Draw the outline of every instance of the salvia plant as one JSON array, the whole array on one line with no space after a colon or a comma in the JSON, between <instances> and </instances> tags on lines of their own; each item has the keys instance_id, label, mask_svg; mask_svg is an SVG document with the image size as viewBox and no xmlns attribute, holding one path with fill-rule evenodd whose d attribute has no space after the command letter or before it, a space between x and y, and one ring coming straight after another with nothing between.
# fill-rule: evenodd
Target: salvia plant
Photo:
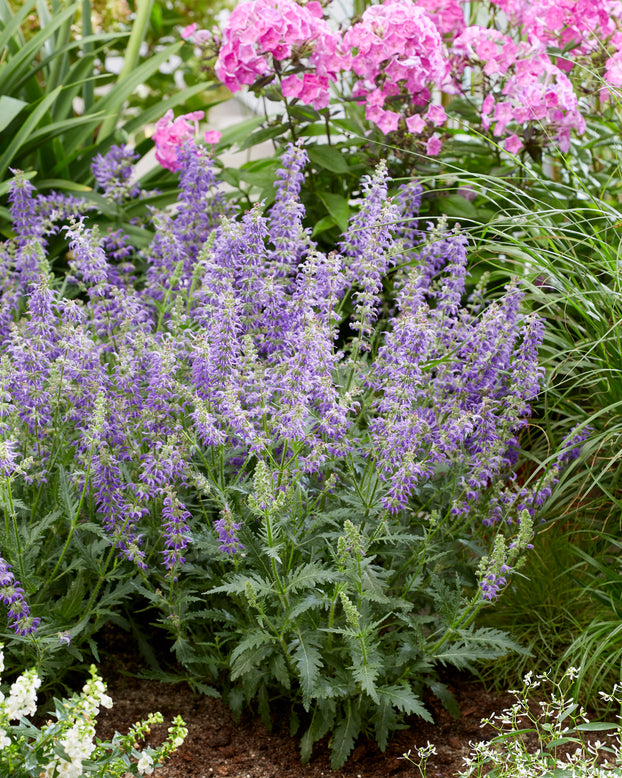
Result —
<instances>
[{"instance_id":1,"label":"salvia plant","mask_svg":"<svg viewBox=\"0 0 622 778\"><path fill-rule=\"evenodd\" d=\"M182 135L174 145L180 177L178 208L152 215L153 242L141 252L121 230L102 232L72 201L36 196L30 183L18 174L11 188L11 209L16 236L2 246L0 457L2 566L0 596L7 609L6 641L16 663L33 654L40 668L60 667L65 656L79 658L95 631L109 618L127 626L122 603L140 596L169 636L183 676L203 693L222 693L237 714L250 704L269 722L271 700L290 700L292 732L300 732L302 759L309 760L314 742L330 733L333 765L342 765L360 734L372 734L382 749L409 714L430 718L421 696L426 687L455 710L439 670L445 666L465 668L515 647L500 631L473 626L478 611L496 599L530 546L537 513L588 432L577 428L543 470L517 476L521 436L543 377L537 360L544 322L522 308L523 291L512 281L501 294L489 295L483 283L467 287L467 238L457 231L416 221L422 189L414 183L391 194L384 164L362 180L360 209L332 252L321 251L303 226L304 208L298 200L307 153L301 145L290 145L283 156L273 206L237 213L218 188L211 155ZM131 178L117 175L128 152L116 147L96 161L96 180L107 198L135 197ZM66 241L66 274L53 274L45 254L51 236Z\"/></svg>"},{"instance_id":2,"label":"salvia plant","mask_svg":"<svg viewBox=\"0 0 622 778\"><path fill-rule=\"evenodd\" d=\"M116 734L111 742L95 741L95 723L101 707L111 708L113 703L106 691L106 686L97 673L95 666L91 666L90 675L81 692L73 694L70 699L55 700L55 721L49 719L39 728L29 719L37 713L37 691L42 682L34 669L24 672L11 684L8 696L0 693L0 767L9 771L2 774L26 778L80 778L85 775L125 778L129 775L141 775L153 773L154 767L165 762L184 742L188 730L180 716L176 717L164 742L156 748L148 746L139 751L138 744L150 731L150 726L164 722L161 713L151 714L143 720L134 724L126 735ZM4 671L2 651L0 647L0 672Z\"/></svg>"}]
</instances>

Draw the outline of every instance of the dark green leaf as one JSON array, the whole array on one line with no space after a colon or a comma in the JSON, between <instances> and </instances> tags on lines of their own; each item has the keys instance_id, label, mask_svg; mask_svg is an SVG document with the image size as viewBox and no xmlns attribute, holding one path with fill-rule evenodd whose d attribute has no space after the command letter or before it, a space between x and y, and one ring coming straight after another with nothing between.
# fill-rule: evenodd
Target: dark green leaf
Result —
<instances>
[{"instance_id":1,"label":"dark green leaf","mask_svg":"<svg viewBox=\"0 0 622 778\"><path fill-rule=\"evenodd\" d=\"M316 684L322 664L322 658L318 649L313 643L309 635L304 634L294 640L290 646L294 661L298 669L300 682L303 695L303 704L306 710L310 710L311 700L315 684Z\"/></svg>"},{"instance_id":2,"label":"dark green leaf","mask_svg":"<svg viewBox=\"0 0 622 778\"><path fill-rule=\"evenodd\" d=\"M322 201L330 215L332 216L342 232L346 231L348 226L349 212L349 205L347 201L343 196L329 192L317 192L317 194Z\"/></svg>"},{"instance_id":3,"label":"dark green leaf","mask_svg":"<svg viewBox=\"0 0 622 778\"><path fill-rule=\"evenodd\" d=\"M308 146L306 150L310 160L313 164L317 166L338 174L343 174L348 173L349 168L343 153L336 148L331 146L319 145Z\"/></svg>"},{"instance_id":4,"label":"dark green leaf","mask_svg":"<svg viewBox=\"0 0 622 778\"><path fill-rule=\"evenodd\" d=\"M331 744L331 765L334 771L343 766L348 758L354 746L355 740L360 731L360 714L357 706L352 700L347 700L345 704L345 709L343 718L339 720L334 732L333 738Z\"/></svg>"}]
</instances>

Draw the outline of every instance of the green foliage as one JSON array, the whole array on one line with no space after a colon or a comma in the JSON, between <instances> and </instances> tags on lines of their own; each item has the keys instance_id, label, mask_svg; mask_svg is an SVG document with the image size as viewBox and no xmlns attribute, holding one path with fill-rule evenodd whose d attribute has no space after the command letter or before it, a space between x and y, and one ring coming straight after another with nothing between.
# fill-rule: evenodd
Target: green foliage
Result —
<instances>
[{"instance_id":1,"label":"green foliage","mask_svg":"<svg viewBox=\"0 0 622 778\"><path fill-rule=\"evenodd\" d=\"M560 660L569 644L585 630L593 614L593 601L585 587L586 566L577 563L576 552L581 546L596 554L604 545L594 537L593 532L572 526L559 520L551 522L536 533L533 550L520 573L514 576L496 606L482 614L481 623L494 625L498 628L507 630L524 648L523 653L515 653L499 661L484 665L480 672L484 680L498 690L505 689L529 671L543 673L560 664L565 667L570 663L580 668L581 663ZM584 704L591 703L583 688L579 693Z\"/></svg>"},{"instance_id":2,"label":"green foliage","mask_svg":"<svg viewBox=\"0 0 622 778\"><path fill-rule=\"evenodd\" d=\"M215 539L188 549L184 576L173 584L155 573L143 591L162 612L160 624L170 635L187 679L208 678L225 685L225 697L239 713L244 702L257 705L257 711L269 722L269 699L286 696L291 703L293 728L300 736L303 762L311 757L313 743L331 731L331 758L334 769L343 764L360 735L374 736L384 750L391 733L402 726L403 715L417 715L431 721L421 697L427 686L453 710L456 704L439 680L439 667L473 668L478 662L519 648L500 631L470 624L482 604L474 576L475 557L463 552L473 518L459 522L447 511L431 519L428 513L391 514L380 510L372 496L373 484L362 463L353 458L346 481L338 488L306 478L290 482L288 468L275 464L269 473L257 468L253 479L238 477L234 489L221 485L234 480L223 460L207 470L211 495L219 495L217 503L207 498L203 510L215 516L218 504L227 504L243 524L239 537L245 552L228 557L217 552ZM284 493L266 495L266 484L288 484ZM253 526L259 521L259 539Z\"/></svg>"},{"instance_id":3,"label":"green foliage","mask_svg":"<svg viewBox=\"0 0 622 778\"><path fill-rule=\"evenodd\" d=\"M589 620L576 635L559 660L559 664L571 663L578 668L576 686L586 703L596 708L611 711L615 706L611 699L605 705L598 691L620 681L622 674L622 568L620 557L622 546L618 532L609 531L598 534L600 553L596 554L579 545L574 549L579 565L586 568L586 572L583 592L588 601Z\"/></svg>"},{"instance_id":4,"label":"green foliage","mask_svg":"<svg viewBox=\"0 0 622 778\"><path fill-rule=\"evenodd\" d=\"M114 144L138 134L139 152L147 152L150 142L140 145L144 137L139 134L147 122L156 120L169 108L182 104L205 89L205 84L174 91L137 119L122 115L124 107L138 86L149 82L159 69L182 45L178 42L170 44L143 62L138 62L138 45L144 34L148 20L138 16L130 31L90 33L90 0L84 0L63 7L55 0L50 6L30 0L14 11L7 0L0 0L0 49L5 53L0 64L0 181L7 177L9 169L19 169L36 175L37 189L50 189L88 196L93 180L90 168L92 158L99 153L104 153ZM126 57L126 69L117 77L106 71L101 64L106 54L118 45L122 46ZM0 230L8 235L7 212L3 207L0 211ZM151 187L167 178L161 174L150 180ZM31 30L30 16L35 11L37 20L35 29ZM75 24L80 24L81 36L74 33ZM0 194L5 195L8 187L0 184Z\"/></svg>"},{"instance_id":5,"label":"green foliage","mask_svg":"<svg viewBox=\"0 0 622 778\"><path fill-rule=\"evenodd\" d=\"M456 774L456 778L515 778L519 776L526 778L605 778L618 778L622 773L622 743L620 739L621 724L588 720L586 711L573 700L571 689L579 671L574 667L569 667L558 681L551 681L547 675L526 673L520 689L511 691L516 700L511 707L482 721L492 727L497 734L492 738L469 744L472 750L465 759L465 769ZM428 743L426 747L416 749L416 757L409 752L403 757L417 767L422 778L426 778L428 761L436 751L434 746ZM620 689L615 685L612 693L602 695L620 706ZM536 713L531 703L535 696L542 698ZM595 743L590 742L590 733L603 733Z\"/></svg>"}]
</instances>

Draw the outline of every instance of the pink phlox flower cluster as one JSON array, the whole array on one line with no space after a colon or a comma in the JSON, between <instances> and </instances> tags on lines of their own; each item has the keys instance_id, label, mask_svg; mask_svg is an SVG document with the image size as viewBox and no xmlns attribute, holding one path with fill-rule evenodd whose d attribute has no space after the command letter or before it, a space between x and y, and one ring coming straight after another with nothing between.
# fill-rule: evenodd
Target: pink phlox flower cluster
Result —
<instances>
[{"instance_id":1,"label":"pink phlox flower cluster","mask_svg":"<svg viewBox=\"0 0 622 778\"><path fill-rule=\"evenodd\" d=\"M613 56L609 58L605 64L605 68L604 79L609 86L622 87L622 50L618 50ZM604 101L608 100L610 95L610 89L605 87L600 90L600 99Z\"/></svg>"},{"instance_id":2,"label":"pink phlox flower cluster","mask_svg":"<svg viewBox=\"0 0 622 778\"><path fill-rule=\"evenodd\" d=\"M541 42L554 45L561 49L570 48L569 57L575 58L577 54L587 55L602 47L603 42L610 38L615 32L620 19L620 3L609 0L540 0L536 3L528 3L523 17L524 32L528 35L533 35ZM573 63L568 59L557 64L565 71L572 69Z\"/></svg>"},{"instance_id":3,"label":"pink phlox flower cluster","mask_svg":"<svg viewBox=\"0 0 622 778\"><path fill-rule=\"evenodd\" d=\"M232 91L237 91L244 85L252 85L258 78L275 75L274 63L292 59L307 59L314 69L314 73L305 73L301 81L294 73L285 79L284 94L319 108L327 106L329 81L336 81L338 72L348 64L339 49L340 37L329 28L323 17L321 4L315 0L302 7L292 0L252 0L236 6L223 32L222 43L215 66L216 75Z\"/></svg>"},{"instance_id":4,"label":"pink phlox flower cluster","mask_svg":"<svg viewBox=\"0 0 622 778\"><path fill-rule=\"evenodd\" d=\"M585 120L580 112L576 94L570 81L560 68L552 63L543 46L537 41L515 43L500 31L471 26L456 41L454 47L455 52L483 64L484 73L490 77L494 77L492 91L487 94L482 104L481 114L483 127L487 130L492 127L495 136L500 137L504 135L509 124L527 125L532 122L549 135L554 135L562 151L568 151L571 129L581 135L585 130ZM523 141L514 133L506 142L507 150L514 154L520 149Z\"/></svg>"},{"instance_id":5,"label":"pink phlox flower cluster","mask_svg":"<svg viewBox=\"0 0 622 778\"><path fill-rule=\"evenodd\" d=\"M534 72L538 63L534 60L530 62L531 67L523 72L517 71L505 84L503 93L509 100L513 120L519 124L535 122L549 134L554 133L558 144L563 152L568 152L571 131L575 130L580 135L584 133L586 128L585 120L579 109L577 97L573 87L567 76L544 55L539 59L540 73ZM505 116L502 109L502 116L498 119L494 134L501 135L505 130ZM495 119L499 108L505 109L509 102L503 102L495 106Z\"/></svg>"},{"instance_id":6,"label":"pink phlox flower cluster","mask_svg":"<svg viewBox=\"0 0 622 778\"><path fill-rule=\"evenodd\" d=\"M207 44L214 40L214 35L211 31L202 29L197 29L197 24L194 23L184 28L181 34L182 40L187 40L199 46Z\"/></svg>"},{"instance_id":7,"label":"pink phlox flower cluster","mask_svg":"<svg viewBox=\"0 0 622 778\"><path fill-rule=\"evenodd\" d=\"M453 39L463 31L465 27L463 4L463 0L416 0L417 6L425 10L430 16L441 34L449 39Z\"/></svg>"},{"instance_id":8,"label":"pink phlox flower cluster","mask_svg":"<svg viewBox=\"0 0 622 778\"><path fill-rule=\"evenodd\" d=\"M615 43L614 37L619 36L622 17L622 3L618 0L512 0L492 0L494 4L500 7L506 14L511 24L522 29L523 36L531 40L536 40L545 46L553 46L567 52L556 63L559 68L565 72L572 70L578 55L589 56L602 50L603 45L610 41L617 50L622 42Z\"/></svg>"},{"instance_id":9,"label":"pink phlox flower cluster","mask_svg":"<svg viewBox=\"0 0 622 778\"><path fill-rule=\"evenodd\" d=\"M453 52L464 59L464 65L468 61L476 60L484 64L483 71L487 75L505 74L516 62L519 54L527 55L528 44L521 42L520 47L509 36L496 29L485 28L477 25L466 27L453 43Z\"/></svg>"},{"instance_id":10,"label":"pink phlox flower cluster","mask_svg":"<svg viewBox=\"0 0 622 778\"><path fill-rule=\"evenodd\" d=\"M408 0L388 0L382 5L367 8L360 21L348 30L344 37L344 44L352 53L352 70L361 80L355 84L352 95L366 103L366 118L374 123L384 132L397 129L400 114L386 107L387 100L399 95L404 87L408 92L410 102L421 107L430 101L430 88L441 86L447 75L447 62L444 56L441 36L436 26L424 9L418 7Z\"/></svg>"},{"instance_id":11,"label":"pink phlox flower cluster","mask_svg":"<svg viewBox=\"0 0 622 778\"><path fill-rule=\"evenodd\" d=\"M198 121L204 118L204 111L196 111L174 118L173 110L169 110L158 120L153 138L156 148L155 157L162 166L174 172L179 169L178 152L186 141L191 139L198 130Z\"/></svg>"}]
</instances>

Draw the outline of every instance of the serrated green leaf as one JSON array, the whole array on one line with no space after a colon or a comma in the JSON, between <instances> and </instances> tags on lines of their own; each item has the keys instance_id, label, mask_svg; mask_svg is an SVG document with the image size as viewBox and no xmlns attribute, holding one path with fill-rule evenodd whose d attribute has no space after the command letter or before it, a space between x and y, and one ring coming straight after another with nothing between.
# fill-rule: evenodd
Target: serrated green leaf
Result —
<instances>
[{"instance_id":1,"label":"serrated green leaf","mask_svg":"<svg viewBox=\"0 0 622 778\"><path fill-rule=\"evenodd\" d=\"M377 742L381 751L384 752L387 746L389 734L396 728L398 721L398 716L389 698L384 697L379 700L379 703L374 712L373 717L374 728Z\"/></svg>"},{"instance_id":2,"label":"serrated green leaf","mask_svg":"<svg viewBox=\"0 0 622 778\"><path fill-rule=\"evenodd\" d=\"M296 621L302 614L312 609L324 606L328 599L317 594L310 594L302 600L298 601L294 607L288 612L287 616L289 621L292 622Z\"/></svg>"},{"instance_id":3,"label":"serrated green leaf","mask_svg":"<svg viewBox=\"0 0 622 778\"><path fill-rule=\"evenodd\" d=\"M295 593L305 589L317 589L319 584L334 582L336 576L335 572L322 569L317 563L308 563L299 567L288 576L285 583L285 588L288 593Z\"/></svg>"},{"instance_id":4,"label":"serrated green leaf","mask_svg":"<svg viewBox=\"0 0 622 778\"><path fill-rule=\"evenodd\" d=\"M408 715L417 715L428 722L433 723L433 718L420 699L412 690L410 687L405 685L394 685L378 686L377 691L379 698L388 702L395 708Z\"/></svg>"},{"instance_id":5,"label":"serrated green leaf","mask_svg":"<svg viewBox=\"0 0 622 778\"><path fill-rule=\"evenodd\" d=\"M360 714L357 706L350 700L346 700L344 715L339 721L335 729L331 744L331 766L333 770L337 770L344 765L353 749L355 741L360 731Z\"/></svg>"},{"instance_id":6,"label":"serrated green leaf","mask_svg":"<svg viewBox=\"0 0 622 778\"><path fill-rule=\"evenodd\" d=\"M228 702L235 720L239 720L243 709L244 701L244 695L242 690L238 687L234 687L229 690L228 697Z\"/></svg>"},{"instance_id":7,"label":"serrated green leaf","mask_svg":"<svg viewBox=\"0 0 622 778\"><path fill-rule=\"evenodd\" d=\"M320 652L308 634L303 633L300 637L293 640L289 647L294 661L298 670L303 697L303 705L307 711L310 709L312 696L323 664Z\"/></svg>"},{"instance_id":8,"label":"serrated green leaf","mask_svg":"<svg viewBox=\"0 0 622 778\"><path fill-rule=\"evenodd\" d=\"M379 704L379 697L375 683L380 667L379 665L368 663L364 663L359 665L355 665L350 668L354 678L359 684L362 690L372 698L375 703Z\"/></svg>"},{"instance_id":9,"label":"serrated green leaf","mask_svg":"<svg viewBox=\"0 0 622 778\"><path fill-rule=\"evenodd\" d=\"M459 706L455 697L446 685L438 681L433 680L428 682L428 686L435 696L440 700L444 707L450 714L453 718L458 719L461 715Z\"/></svg>"},{"instance_id":10,"label":"serrated green leaf","mask_svg":"<svg viewBox=\"0 0 622 778\"><path fill-rule=\"evenodd\" d=\"M307 763L311 756L313 743L322 738L332 727L335 717L335 704L331 701L327 701L315 706L310 726L305 732L301 740L301 760L303 764Z\"/></svg>"},{"instance_id":11,"label":"serrated green leaf","mask_svg":"<svg viewBox=\"0 0 622 778\"><path fill-rule=\"evenodd\" d=\"M257 631L247 634L243 639L233 650L230 657L231 675L232 680L251 673L255 673L262 666L274 640L272 636L266 633Z\"/></svg>"},{"instance_id":12,"label":"serrated green leaf","mask_svg":"<svg viewBox=\"0 0 622 778\"><path fill-rule=\"evenodd\" d=\"M60 619L65 623L70 623L82 610L86 596L85 582L83 572L79 571L72 581L66 593L57 605L57 612Z\"/></svg>"},{"instance_id":13,"label":"serrated green leaf","mask_svg":"<svg viewBox=\"0 0 622 778\"><path fill-rule=\"evenodd\" d=\"M280 652L271 657L269 666L272 675L284 688L289 689L291 688L291 680L284 657Z\"/></svg>"}]
</instances>

